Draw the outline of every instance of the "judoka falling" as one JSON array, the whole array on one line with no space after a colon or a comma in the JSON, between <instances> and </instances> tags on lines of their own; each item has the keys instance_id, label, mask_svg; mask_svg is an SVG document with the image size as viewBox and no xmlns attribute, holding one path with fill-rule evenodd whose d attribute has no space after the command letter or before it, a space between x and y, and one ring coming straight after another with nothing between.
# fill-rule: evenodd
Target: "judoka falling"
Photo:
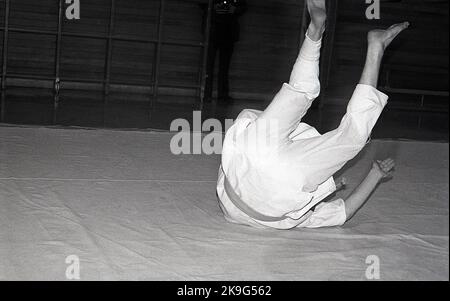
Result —
<instances>
[{"instance_id":1,"label":"judoka falling","mask_svg":"<svg viewBox=\"0 0 450 301\"><path fill-rule=\"evenodd\" d=\"M361 151L369 139L371 133L389 97L376 89L383 55L386 49L397 36L409 26L408 22L396 24L385 30L373 30L368 33L368 45L366 61L361 78L349 102L346 113L337 129L321 135L315 129L301 121L314 100L320 94L319 71L320 52L322 37L326 27L326 0L308 0L307 4L311 20L302 46L291 75L289 83L285 83L265 111L244 110L227 132L225 137L217 186L217 193L226 219L230 222L263 228L290 229L296 227L308 227L312 228L342 225L353 216L369 197L371 193L380 182L391 177L395 162L391 159L374 162L370 171L361 183L345 201L341 199L325 202L323 200L337 189L332 176Z\"/></svg>"}]
</instances>

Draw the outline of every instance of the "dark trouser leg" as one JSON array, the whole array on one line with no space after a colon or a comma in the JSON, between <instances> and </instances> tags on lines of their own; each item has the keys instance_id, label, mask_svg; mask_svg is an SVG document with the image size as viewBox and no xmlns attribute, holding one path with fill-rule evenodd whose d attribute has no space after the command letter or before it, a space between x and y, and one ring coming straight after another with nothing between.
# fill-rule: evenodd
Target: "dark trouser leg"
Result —
<instances>
[{"instance_id":1,"label":"dark trouser leg","mask_svg":"<svg viewBox=\"0 0 450 301\"><path fill-rule=\"evenodd\" d=\"M204 95L206 101L210 101L212 97L213 85L214 75L215 59L218 48L216 43L212 42L211 42L209 46L206 70L205 94Z\"/></svg>"},{"instance_id":2,"label":"dark trouser leg","mask_svg":"<svg viewBox=\"0 0 450 301\"><path fill-rule=\"evenodd\" d=\"M227 43L219 46L220 64L219 62L218 89L218 99L225 100L229 99L229 70L234 49L234 43Z\"/></svg>"}]
</instances>

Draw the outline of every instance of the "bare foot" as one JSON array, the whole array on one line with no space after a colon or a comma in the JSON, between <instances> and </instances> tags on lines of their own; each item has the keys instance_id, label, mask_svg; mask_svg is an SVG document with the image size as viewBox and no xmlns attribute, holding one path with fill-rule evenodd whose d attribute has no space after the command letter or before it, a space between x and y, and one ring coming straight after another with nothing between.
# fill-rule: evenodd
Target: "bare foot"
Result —
<instances>
[{"instance_id":1,"label":"bare foot","mask_svg":"<svg viewBox=\"0 0 450 301\"><path fill-rule=\"evenodd\" d=\"M408 22L401 23L395 24L385 30L373 30L368 33L368 37L369 47L380 48L383 52L391 43L401 32L409 27L410 23Z\"/></svg>"},{"instance_id":2,"label":"bare foot","mask_svg":"<svg viewBox=\"0 0 450 301\"><path fill-rule=\"evenodd\" d=\"M308 34L312 39L316 41L320 39L324 31L327 17L326 8L326 0L307 0L307 4L309 13L310 14L311 22L308 29Z\"/></svg>"}]
</instances>

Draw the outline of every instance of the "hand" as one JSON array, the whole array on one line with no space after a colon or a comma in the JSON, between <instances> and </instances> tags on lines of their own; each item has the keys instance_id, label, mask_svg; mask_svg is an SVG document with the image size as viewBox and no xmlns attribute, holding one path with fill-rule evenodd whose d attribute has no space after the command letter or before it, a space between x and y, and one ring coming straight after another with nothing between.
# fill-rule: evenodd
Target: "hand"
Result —
<instances>
[{"instance_id":1,"label":"hand","mask_svg":"<svg viewBox=\"0 0 450 301\"><path fill-rule=\"evenodd\" d=\"M383 180L389 179L393 177L393 173L395 166L395 162L393 159L389 158L388 159L382 160L378 160L374 162L373 161L372 171L374 171L378 176L379 174L380 179Z\"/></svg>"}]
</instances>

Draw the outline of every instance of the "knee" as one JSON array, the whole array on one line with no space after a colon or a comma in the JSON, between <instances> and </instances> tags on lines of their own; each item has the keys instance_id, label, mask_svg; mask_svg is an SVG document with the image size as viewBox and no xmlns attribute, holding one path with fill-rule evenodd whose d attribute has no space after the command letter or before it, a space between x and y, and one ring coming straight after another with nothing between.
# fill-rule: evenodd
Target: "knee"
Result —
<instances>
[{"instance_id":1,"label":"knee","mask_svg":"<svg viewBox=\"0 0 450 301\"><path fill-rule=\"evenodd\" d=\"M298 93L305 95L308 100L312 101L318 97L319 96L321 87L319 82L318 81L316 82L303 82L286 84L289 90L293 92Z\"/></svg>"},{"instance_id":2,"label":"knee","mask_svg":"<svg viewBox=\"0 0 450 301\"><path fill-rule=\"evenodd\" d=\"M351 145L360 150L362 148L366 145L370 137L372 128L367 123L361 116L357 116L350 113L345 116L340 125L338 129L339 132L342 133L341 136L347 145Z\"/></svg>"}]
</instances>

